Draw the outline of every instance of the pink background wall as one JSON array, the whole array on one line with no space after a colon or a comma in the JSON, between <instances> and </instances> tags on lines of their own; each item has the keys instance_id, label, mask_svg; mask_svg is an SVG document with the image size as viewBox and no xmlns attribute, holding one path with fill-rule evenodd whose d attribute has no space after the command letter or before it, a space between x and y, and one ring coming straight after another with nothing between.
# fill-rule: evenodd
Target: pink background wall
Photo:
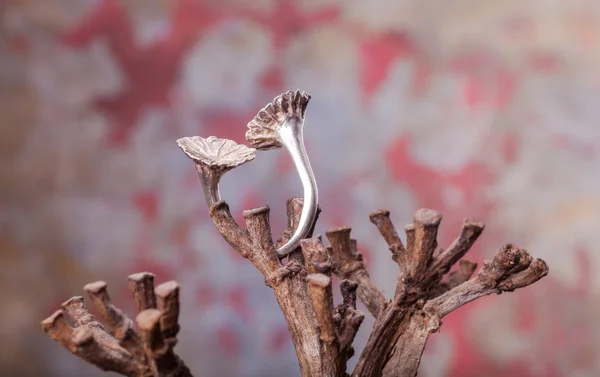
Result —
<instances>
[{"instance_id":1,"label":"pink background wall","mask_svg":"<svg viewBox=\"0 0 600 377\"><path fill-rule=\"evenodd\" d=\"M588 0L436 0L220 0L9 0L1 3L0 56L0 161L2 210L0 214L0 376L104 376L44 336L38 323L88 282L104 278L109 284L114 301L130 311L126 276L145 269L156 273L158 283L175 278L182 284L182 332L177 350L200 376L298 376L298 368L284 320L261 276L220 238L210 221L193 165L175 145L176 137L214 135L243 142L247 122L279 92L300 88L312 94L305 129L306 143L318 182L323 213L317 230L320 234L332 226L351 225L374 279L390 295L397 275L384 243L368 220L370 211L388 207L397 226L408 223L413 210L424 206L444 212L440 245L447 245L458 231L463 217L474 216L488 226L469 257L479 263L504 242L515 242L548 262L552 273L533 287L511 294L485 298L446 317L441 332L431 337L419 376L468 377L600 376L600 273L600 174L600 2ZM221 192L235 213L264 203L270 205L276 235L283 229L285 198L301 195L301 187L286 152L267 152L225 177ZM364 345L372 320L367 320L359 334L358 349Z\"/></svg>"}]
</instances>

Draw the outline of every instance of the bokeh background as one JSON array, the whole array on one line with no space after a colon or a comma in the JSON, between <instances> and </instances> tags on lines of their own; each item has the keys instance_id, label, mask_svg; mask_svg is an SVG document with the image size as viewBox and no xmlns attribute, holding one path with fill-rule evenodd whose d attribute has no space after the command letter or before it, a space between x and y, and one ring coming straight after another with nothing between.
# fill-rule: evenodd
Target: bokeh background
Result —
<instances>
[{"instance_id":1,"label":"bokeh background","mask_svg":"<svg viewBox=\"0 0 600 377\"><path fill-rule=\"evenodd\" d=\"M182 286L182 329L178 351L199 376L299 376L299 370L285 323L261 275L222 240L211 223L193 165L176 146L175 138L195 135L224 137L243 143L247 122L278 93L299 88L312 94L305 127L306 144L319 185L322 214L317 230L320 234L332 226L351 225L373 277L387 294L392 294L397 273L385 244L367 218L371 211L387 207L398 227L410 222L412 212L423 206L444 212L439 245L447 245L458 232L463 217L472 216L487 224L469 258L480 263L504 243L515 242L549 263L551 274L534 286L509 294L484 298L449 315L426 347L420 377L579 377L600 375L600 273L600 174L600 2L589 0L302 0L4 0L0 6L0 203L0 376L93 377L107 375L86 364L43 335L39 323L69 297L82 294L83 284L100 279L108 281L113 300L132 314L126 275L146 270L156 273L158 283L176 278ZM269 204L276 236L283 230L286 197L302 195L300 182L285 151L266 152L223 178L222 193L238 217L243 209ZM372 321L367 320L356 344L362 350Z\"/></svg>"}]
</instances>

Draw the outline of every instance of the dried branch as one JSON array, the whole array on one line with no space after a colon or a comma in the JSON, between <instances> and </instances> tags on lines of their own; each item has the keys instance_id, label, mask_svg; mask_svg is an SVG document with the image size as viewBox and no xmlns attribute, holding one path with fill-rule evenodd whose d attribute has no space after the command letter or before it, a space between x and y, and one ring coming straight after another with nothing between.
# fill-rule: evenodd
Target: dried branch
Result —
<instances>
[{"instance_id":1,"label":"dried branch","mask_svg":"<svg viewBox=\"0 0 600 377\"><path fill-rule=\"evenodd\" d=\"M475 263L460 259L466 254L483 230L483 225L470 219L464 220L460 236L446 249L434 256L437 245L437 232L442 218L441 214L433 210L421 209L414 213L413 223L405 227L407 240L405 249L401 245L389 218L389 212L381 210L371 215L371 221L376 224L397 260L401 257L405 265L400 274L393 303L383 308L377 317L373 330L353 372L353 376L399 376L415 377L422 353L429 335L439 329L440 319L451 311L483 295L513 290L531 284L547 274L547 267L542 260L534 260L523 250L510 245L501 249L491 263L486 264L475 279L468 280L477 267ZM440 281L453 265L460 260L459 268L450 274L445 281Z\"/></svg>"},{"instance_id":2,"label":"dried branch","mask_svg":"<svg viewBox=\"0 0 600 377\"><path fill-rule=\"evenodd\" d=\"M267 276L282 266L276 254L271 232L269 218L269 207L265 206L243 212L246 223L247 230L252 241L252 254L248 257L256 267L266 276Z\"/></svg>"},{"instance_id":3,"label":"dried branch","mask_svg":"<svg viewBox=\"0 0 600 377\"><path fill-rule=\"evenodd\" d=\"M177 341L176 337L180 329L179 322L179 313L180 309L179 296L179 285L175 280L158 285L155 289L157 300L157 308L162 314L160 321L160 329L161 327L163 337L174 347Z\"/></svg>"},{"instance_id":4,"label":"dried branch","mask_svg":"<svg viewBox=\"0 0 600 377\"><path fill-rule=\"evenodd\" d=\"M429 295L429 299L437 297L451 289L469 280L477 268L477 263L472 262L463 259L459 261L459 266L457 270L449 274L447 281L443 281L434 286L430 288Z\"/></svg>"},{"instance_id":5,"label":"dried branch","mask_svg":"<svg viewBox=\"0 0 600 377\"><path fill-rule=\"evenodd\" d=\"M136 332L132 321L119 309L111 303L107 289L107 284L101 281L84 285L84 289L88 294L89 299L96 308L101 318L104 322L110 334L118 341L120 346L127 350L140 365L147 364L146 356L140 338ZM146 273L130 275L130 282L139 278L138 281L149 281L150 286L148 287L152 292L152 287L154 275ZM137 288L134 292L134 298L141 298L137 295L143 293Z\"/></svg>"},{"instance_id":6,"label":"dried branch","mask_svg":"<svg viewBox=\"0 0 600 377\"><path fill-rule=\"evenodd\" d=\"M333 270L336 275L342 279L347 279L358 283L358 295L365 304L370 312L374 317L378 316L382 306L385 304L385 299L382 293L371 280L366 268L362 255L357 250L356 241L350 238L351 229L347 227L329 229L326 233L331 245L331 257L333 261Z\"/></svg>"},{"instance_id":7,"label":"dried branch","mask_svg":"<svg viewBox=\"0 0 600 377\"><path fill-rule=\"evenodd\" d=\"M414 230L414 240L407 250L407 268L408 274L413 281L418 281L423 278L432 258L434 252L437 246L437 232L442 216L439 212L428 209L418 209L413 216Z\"/></svg>"},{"instance_id":8,"label":"dried branch","mask_svg":"<svg viewBox=\"0 0 600 377\"><path fill-rule=\"evenodd\" d=\"M294 230L298 228L303 207L303 198L294 197L296 198L291 198L286 201L287 225L282 235L277 240L276 245L277 249L287 242L293 234ZM290 260L294 260L302 265L304 264L304 258L300 246L289 255ZM316 217L311 229L305 238L311 238L313 234L316 223L321 212L321 208L317 207Z\"/></svg>"},{"instance_id":9,"label":"dried branch","mask_svg":"<svg viewBox=\"0 0 600 377\"><path fill-rule=\"evenodd\" d=\"M228 204L222 200L212 205L209 210L209 214L217 229L225 240L237 251L245 258L249 258L252 252L252 241L247 231L239 226L231 214Z\"/></svg>"},{"instance_id":10,"label":"dried branch","mask_svg":"<svg viewBox=\"0 0 600 377\"><path fill-rule=\"evenodd\" d=\"M467 253L483 231L484 229L484 225L471 219L464 219L460 235L452 243L447 249L441 251L441 253L435 257L429 270L427 279L429 284L434 284L440 281L444 275L449 271L452 266L456 263Z\"/></svg>"},{"instance_id":11,"label":"dried branch","mask_svg":"<svg viewBox=\"0 0 600 377\"><path fill-rule=\"evenodd\" d=\"M307 275L309 293L315 313L317 321L319 325L321 345L321 356L323 360L323 376L339 376L337 357L339 350L339 345L333 319L333 300L331 282L331 278L323 274L318 273Z\"/></svg>"},{"instance_id":12,"label":"dried branch","mask_svg":"<svg viewBox=\"0 0 600 377\"><path fill-rule=\"evenodd\" d=\"M412 377L416 376L422 354L429 336L438 330L441 324L440 319L457 308L477 298L494 293L498 294L527 286L534 283L548 274L548 268L545 262L540 259L533 260L527 252L512 245L506 245L497 252L492 262L487 262L480 271L476 278L462 283L441 296L429 301L422 310L412 316L408 328L401 336L397 343L393 353L383 372L384 377ZM472 268L473 264L468 263L463 268L467 271Z\"/></svg>"},{"instance_id":13,"label":"dried branch","mask_svg":"<svg viewBox=\"0 0 600 377\"><path fill-rule=\"evenodd\" d=\"M331 278L332 265L329 252L322 244L320 237L306 239L300 242L306 263L307 270L310 274L307 277L309 292L319 328L321 344L320 345L324 376L346 376L346 362L353 355L354 351L351 344L364 317L356 309L356 295L357 283L344 280L341 286L343 301L334 311Z\"/></svg>"},{"instance_id":14,"label":"dried branch","mask_svg":"<svg viewBox=\"0 0 600 377\"><path fill-rule=\"evenodd\" d=\"M155 275L148 272L143 272L139 273L133 274L128 277L129 284L129 288L133 295L138 312L148 309L156 308L156 299L154 291L154 281Z\"/></svg>"},{"instance_id":15,"label":"dried branch","mask_svg":"<svg viewBox=\"0 0 600 377\"><path fill-rule=\"evenodd\" d=\"M427 305L427 309L436 311L441 318L461 306L480 297L494 293L500 294L504 291L511 291L532 284L548 274L548 268L545 262L540 259L533 260L526 250L509 244L502 247L491 262L486 262L476 277L456 287L444 294L430 301Z\"/></svg>"},{"instance_id":16,"label":"dried branch","mask_svg":"<svg viewBox=\"0 0 600 377\"><path fill-rule=\"evenodd\" d=\"M106 324L106 328L95 319L85 306L83 297L74 297L62 304L62 308L42 322L42 327L49 337L56 340L76 355L103 370L115 372L129 377L192 377L185 364L173 353L178 327L178 287L176 282L165 283L155 289L159 299L159 310L153 308L143 309L136 320L140 330L136 331L131 320L110 302L106 282L100 281L85 285L84 289ZM149 273L139 273L129 276L130 286L137 305L142 308L156 304L153 286L154 275ZM170 338L165 338L165 334L170 334ZM70 325L71 320L75 325Z\"/></svg>"},{"instance_id":17,"label":"dried branch","mask_svg":"<svg viewBox=\"0 0 600 377\"><path fill-rule=\"evenodd\" d=\"M356 310L356 300L358 284L356 282L348 280L342 280L340 286L343 302L336 307L334 317L338 331L339 347L338 363L345 367L345 363L354 355L354 349L352 344L361 324L364 319L364 315Z\"/></svg>"},{"instance_id":18,"label":"dried branch","mask_svg":"<svg viewBox=\"0 0 600 377\"><path fill-rule=\"evenodd\" d=\"M136 318L136 322L140 331L140 336L143 341L145 350L148 357L151 361L151 367L155 376L174 377L192 377L189 370L173 351L171 342L167 341L164 336L161 327L161 322L162 312L156 309L147 309L138 314Z\"/></svg>"},{"instance_id":19,"label":"dried branch","mask_svg":"<svg viewBox=\"0 0 600 377\"><path fill-rule=\"evenodd\" d=\"M402 269L406 262L406 250L390 218L390 212L386 210L379 210L370 214L369 218L372 223L376 225L380 233L388 245L392 254L392 258L400 267Z\"/></svg>"},{"instance_id":20,"label":"dried branch","mask_svg":"<svg viewBox=\"0 0 600 377\"><path fill-rule=\"evenodd\" d=\"M287 264L283 265L276 253L271 234L269 219L269 208L265 206L256 209L244 211L246 222L247 230L241 229L233 219L226 203L221 201L211 206L210 215L217 228L230 245L240 252L245 258L249 259L265 278L265 283L273 289L276 298L285 318L292 337L303 376L320 376L323 369L322 360L313 350L318 349L320 342L318 329L314 326L316 319L305 278L306 274L303 261L300 264L297 256L291 255ZM288 206L288 214L294 216L288 219L288 224L295 221L297 201L289 201Z\"/></svg>"}]
</instances>

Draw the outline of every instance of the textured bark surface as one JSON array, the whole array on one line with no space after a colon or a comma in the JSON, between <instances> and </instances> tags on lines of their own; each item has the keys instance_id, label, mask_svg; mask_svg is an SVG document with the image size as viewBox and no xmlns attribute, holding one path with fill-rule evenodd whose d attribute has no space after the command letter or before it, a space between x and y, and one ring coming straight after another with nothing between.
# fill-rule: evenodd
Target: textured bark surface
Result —
<instances>
[{"instance_id":1,"label":"textured bark surface","mask_svg":"<svg viewBox=\"0 0 600 377\"><path fill-rule=\"evenodd\" d=\"M353 340L364 318L356 309L357 295L375 318L374 326L350 376L357 377L414 377L417 373L423 351L430 335L439 330L442 318L455 309L485 295L513 291L533 283L549 273L544 261L532 258L524 249L508 244L500 248L489 262L471 279L478 264L462 259L484 229L483 225L471 219L465 219L459 236L445 249L437 250L437 233L443 216L438 211L420 208L413 216L413 222L405 227L406 245L401 240L386 210L375 211L370 217L389 246L392 258L399 266L399 276L394 296L387 300L370 278L367 268L348 227L334 228L325 232L331 246L325 246L320 236L304 239L286 260L279 260L275 247L284 244L297 226L302 208L302 200L295 198L287 201L288 225L282 236L273 241L269 219L269 210L266 206L244 211L245 229L237 224L224 200L210 206L209 214L224 239L245 258L249 260L264 277L266 286L271 287L290 331L303 377L344 377L350 375L346 370L347 361L354 355ZM192 375L174 351L179 327L179 285L172 281L154 287L154 276L148 272L129 276L129 284L139 311L136 321L137 327L117 308L110 303L105 282L90 283L84 288L105 323L106 328L94 319L83 304L83 298L75 297L63 304L63 308L42 322L45 332L78 356L102 369L117 372L127 376L184 377ZM343 301L336 306L333 299L332 273L341 278L340 288ZM67 315L73 320L74 327L66 321ZM458 269L448 273L458 261Z\"/></svg>"},{"instance_id":2,"label":"textured bark surface","mask_svg":"<svg viewBox=\"0 0 600 377\"><path fill-rule=\"evenodd\" d=\"M146 272L129 276L130 287L139 311L136 319L137 329L126 315L110 302L106 282L100 281L88 284L84 288L105 325L97 321L85 306L83 297L76 296L62 304L62 309L42 321L42 326L47 335L60 343L76 355L103 370L115 372L130 377L192 377L191 373L182 360L175 354L173 349L177 342L179 310L179 285L173 281L164 283L154 288L154 275Z\"/></svg>"}]
</instances>

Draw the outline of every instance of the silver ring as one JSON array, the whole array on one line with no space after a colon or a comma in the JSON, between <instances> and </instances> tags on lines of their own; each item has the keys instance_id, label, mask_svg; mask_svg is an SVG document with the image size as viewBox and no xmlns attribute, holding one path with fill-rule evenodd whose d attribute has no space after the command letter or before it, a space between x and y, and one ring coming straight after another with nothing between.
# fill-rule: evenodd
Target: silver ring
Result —
<instances>
[{"instance_id":1,"label":"silver ring","mask_svg":"<svg viewBox=\"0 0 600 377\"><path fill-rule=\"evenodd\" d=\"M268 150L283 147L287 149L299 174L303 186L304 194L303 206L298 227L288 241L276 251L279 257L284 257L297 248L301 240L305 238L313 225L316 217L318 204L318 193L316 181L305 149L303 138L303 127L306 108L311 96L304 92L298 90L294 92L290 91L278 96L257 114L255 118L248 124L248 130L245 135L248 142L255 148L261 150Z\"/></svg>"}]
</instances>

